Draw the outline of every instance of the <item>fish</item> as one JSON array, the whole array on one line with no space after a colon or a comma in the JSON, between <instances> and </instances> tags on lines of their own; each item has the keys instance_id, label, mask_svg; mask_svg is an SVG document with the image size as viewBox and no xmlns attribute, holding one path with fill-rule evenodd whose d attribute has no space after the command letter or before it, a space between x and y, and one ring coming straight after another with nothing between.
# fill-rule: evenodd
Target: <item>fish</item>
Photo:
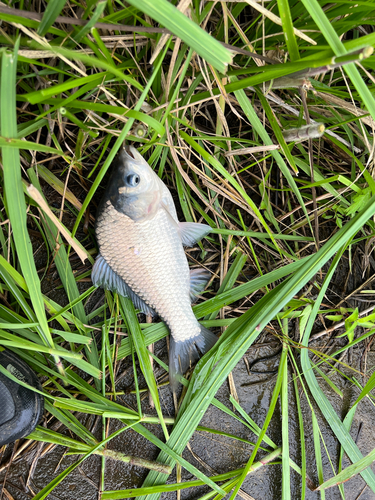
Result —
<instances>
[{"instance_id":1,"label":"fish","mask_svg":"<svg viewBox=\"0 0 375 500\"><path fill-rule=\"evenodd\" d=\"M169 364L169 373L170 385L174 394L178 386L180 376L216 343L217 337L197 321L191 306L206 285L210 274L202 268L190 269L183 246L192 246L211 231L210 225L190 222L179 222L173 198L168 188L137 150L132 146L125 146L120 152L116 161L104 195L98 206L95 229L99 252L93 267L91 278L94 285L110 290L131 299L136 309L153 317L158 316L165 322L170 333Z\"/></svg>"}]
</instances>

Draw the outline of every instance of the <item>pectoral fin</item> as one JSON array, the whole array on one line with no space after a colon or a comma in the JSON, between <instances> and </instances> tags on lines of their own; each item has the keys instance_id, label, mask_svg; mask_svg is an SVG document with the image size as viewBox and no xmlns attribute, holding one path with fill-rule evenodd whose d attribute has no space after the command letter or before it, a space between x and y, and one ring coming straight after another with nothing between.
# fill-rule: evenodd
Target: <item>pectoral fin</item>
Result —
<instances>
[{"instance_id":1,"label":"pectoral fin","mask_svg":"<svg viewBox=\"0 0 375 500\"><path fill-rule=\"evenodd\" d=\"M211 227L205 224L190 222L180 222L176 221L170 211L169 207L162 201L161 205L167 214L171 223L177 230L181 239L183 245L190 247L194 245L211 231Z\"/></svg>"},{"instance_id":2,"label":"pectoral fin","mask_svg":"<svg viewBox=\"0 0 375 500\"><path fill-rule=\"evenodd\" d=\"M149 306L136 294L130 288L121 277L116 274L101 255L99 254L93 267L91 278L94 286L99 287L99 286L117 293L125 297L129 297L132 301L136 309L138 309L145 314L149 314L156 317L155 311Z\"/></svg>"},{"instance_id":3,"label":"pectoral fin","mask_svg":"<svg viewBox=\"0 0 375 500\"><path fill-rule=\"evenodd\" d=\"M189 247L193 246L200 240L210 232L211 232L211 227L205 224L189 222L179 222L178 224L180 237L183 245Z\"/></svg>"}]
</instances>

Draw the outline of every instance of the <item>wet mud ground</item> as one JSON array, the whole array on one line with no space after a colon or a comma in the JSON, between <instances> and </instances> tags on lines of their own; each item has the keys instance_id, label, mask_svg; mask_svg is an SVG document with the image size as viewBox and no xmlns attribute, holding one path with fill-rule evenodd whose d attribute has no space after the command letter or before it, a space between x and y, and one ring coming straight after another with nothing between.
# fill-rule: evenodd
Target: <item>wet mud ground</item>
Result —
<instances>
[{"instance_id":1,"label":"wet mud ground","mask_svg":"<svg viewBox=\"0 0 375 500\"><path fill-rule=\"evenodd\" d=\"M66 448L57 446L47 453L43 454L46 444L41 442L36 452L14 462L0 473L0 485L6 484L3 499L26 500L31 498L61 472L77 460L77 456L65 456ZM226 437L198 431L193 436L183 454L184 458L208 475L230 471L244 465L250 456L252 449L250 445ZM272 392L276 378L271 375L249 374L243 358L232 373L240 405L260 427L263 423L271 400ZM51 500L92 500L99 497L101 458L92 455L59 484L47 498ZM240 498L260 500L277 500L281 498L281 463L267 465L249 475L243 485ZM350 432L364 456L375 448L375 407L366 399L358 406ZM105 490L112 490L139 487L148 473L145 469L106 458L105 481ZM257 437L243 424L211 405L199 425L227 432L254 442ZM130 429L112 440L107 447L135 456L155 460L158 454L157 448ZM358 396L359 392L352 383L336 373L331 373L330 377L343 393L342 399L320 378L320 384L339 416L343 418ZM314 484L318 484L310 409L304 394L300 391L304 423L308 475ZM299 425L292 381L289 386L289 410L290 456L299 465L301 459ZM375 494L366 486L361 476L357 476L345 483L345 500L374 500ZM329 427L315 407L322 434L334 467L337 471L340 448ZM267 434L277 445L281 445L281 422L280 407L278 403ZM250 363L257 358L270 355L278 349L274 341L271 346L252 347L245 356ZM173 416L174 412L170 390L168 386L160 388L160 396L165 416ZM99 438L102 432L100 418L77 414L81 421ZM301 477L291 469L291 499L300 498ZM196 499L208 491L207 486L181 491L181 499ZM229 384L225 383L216 394L217 399L233 410L230 400ZM133 387L132 370L126 370L126 375L119 379L116 390L120 391ZM278 356L257 364L256 370L270 370L278 366ZM322 446L322 456L325 480L332 476L331 464ZM334 487L326 491L326 500L334 500L341 498L338 488ZM359 369L361 349L353 350L351 366ZM135 397L130 394L117 399L135 408L136 404ZM155 344L155 352L159 355L166 350L165 339ZM124 424L112 418L109 429L110 434ZM320 494L307 489L306 500L320 499ZM153 413L146 396L142 402L145 413ZM367 361L369 369L375 362L375 352L370 352ZM162 500L176 499L176 492L161 495ZM5 464L12 451L13 446L9 446L1 463ZM162 438L160 427L149 424L150 429ZM183 469L182 481L196 479ZM176 482L175 469L167 482ZM344 455L343 467L350 465L348 458ZM342 366L342 371L353 376L353 372ZM264 456L266 452L259 452L258 458ZM294 377L290 371L290 380Z\"/></svg>"}]
</instances>

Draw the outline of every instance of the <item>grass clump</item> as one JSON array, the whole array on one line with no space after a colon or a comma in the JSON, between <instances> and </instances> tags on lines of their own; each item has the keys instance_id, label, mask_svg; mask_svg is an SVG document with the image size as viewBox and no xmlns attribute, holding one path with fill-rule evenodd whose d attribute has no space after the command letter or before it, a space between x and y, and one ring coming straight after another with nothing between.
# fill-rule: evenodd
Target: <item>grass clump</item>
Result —
<instances>
[{"instance_id":1,"label":"grass clump","mask_svg":"<svg viewBox=\"0 0 375 500\"><path fill-rule=\"evenodd\" d=\"M293 469L299 476L299 497L306 498L306 488L322 492L334 485L345 499L344 482L360 473L369 491L375 492L375 477L371 469L373 450L365 454L349 433L356 409L372 398L374 375L365 368L374 332L372 299L375 184L373 177L373 133L375 114L373 67L373 2L356 4L336 2L322 6L317 1L213 2L150 0L78 3L51 1L46 5L38 2L25 11L21 5L0 5L1 75L1 189L2 204L0 230L0 344L14 350L41 375L46 402L46 420L10 458L32 455L41 441L44 451L59 444L80 457L33 496L42 500L93 455L102 456L99 495L104 499L139 497L157 500L161 494L205 485L201 498L244 495L244 481L257 470L282 460L281 499L292 498ZM90 273L97 250L93 228L97 205L106 183L108 169L125 139L135 145L178 199L179 220L206 222L213 228L210 236L187 253L191 266L203 266L212 272L212 282L193 311L205 326L218 329L220 340L187 377L179 408L167 415L171 395L164 388L168 368L164 351L149 354L147 347L167 337L165 324L143 322L129 300L91 287ZM258 420L244 410L233 371L261 334L264 340L280 343L282 351L266 416ZM247 461L241 468L208 475L182 455L194 433L200 431L247 443ZM113 460L151 469L141 486L112 491L106 487L106 460ZM199 425L211 405L253 433L255 443L233 433ZM332 374L342 375L359 394L342 422L326 392L326 384L340 398L343 394ZM149 460L106 447L135 432L159 451ZM298 461L290 450L291 397L295 398L302 450ZM328 424L342 449L338 463L329 455L321 428ZM307 456L303 401L309 406L315 457ZM270 430L280 408L282 419L280 444L270 440ZM228 378L233 411L219 399L218 392ZM354 350L364 349L359 367L350 362ZM126 376L134 377L126 390L119 389L119 381ZM146 391L152 396L155 411L142 399ZM182 467L195 479L179 481ZM176 464L176 482L165 484ZM333 464L329 480L324 462ZM344 453L353 464L343 468ZM315 342L321 338L327 341L321 349ZM306 471L312 467L317 471L312 479Z\"/></svg>"}]
</instances>

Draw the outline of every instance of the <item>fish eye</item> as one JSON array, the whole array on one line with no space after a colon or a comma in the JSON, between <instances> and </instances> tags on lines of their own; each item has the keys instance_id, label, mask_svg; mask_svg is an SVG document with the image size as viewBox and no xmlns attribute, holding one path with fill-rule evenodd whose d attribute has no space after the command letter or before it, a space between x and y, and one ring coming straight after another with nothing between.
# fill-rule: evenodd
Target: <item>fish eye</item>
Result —
<instances>
[{"instance_id":1,"label":"fish eye","mask_svg":"<svg viewBox=\"0 0 375 500\"><path fill-rule=\"evenodd\" d=\"M139 175L135 174L131 174L127 176L125 180L126 180L126 184L131 187L134 187L138 185L140 181L140 179Z\"/></svg>"}]
</instances>

